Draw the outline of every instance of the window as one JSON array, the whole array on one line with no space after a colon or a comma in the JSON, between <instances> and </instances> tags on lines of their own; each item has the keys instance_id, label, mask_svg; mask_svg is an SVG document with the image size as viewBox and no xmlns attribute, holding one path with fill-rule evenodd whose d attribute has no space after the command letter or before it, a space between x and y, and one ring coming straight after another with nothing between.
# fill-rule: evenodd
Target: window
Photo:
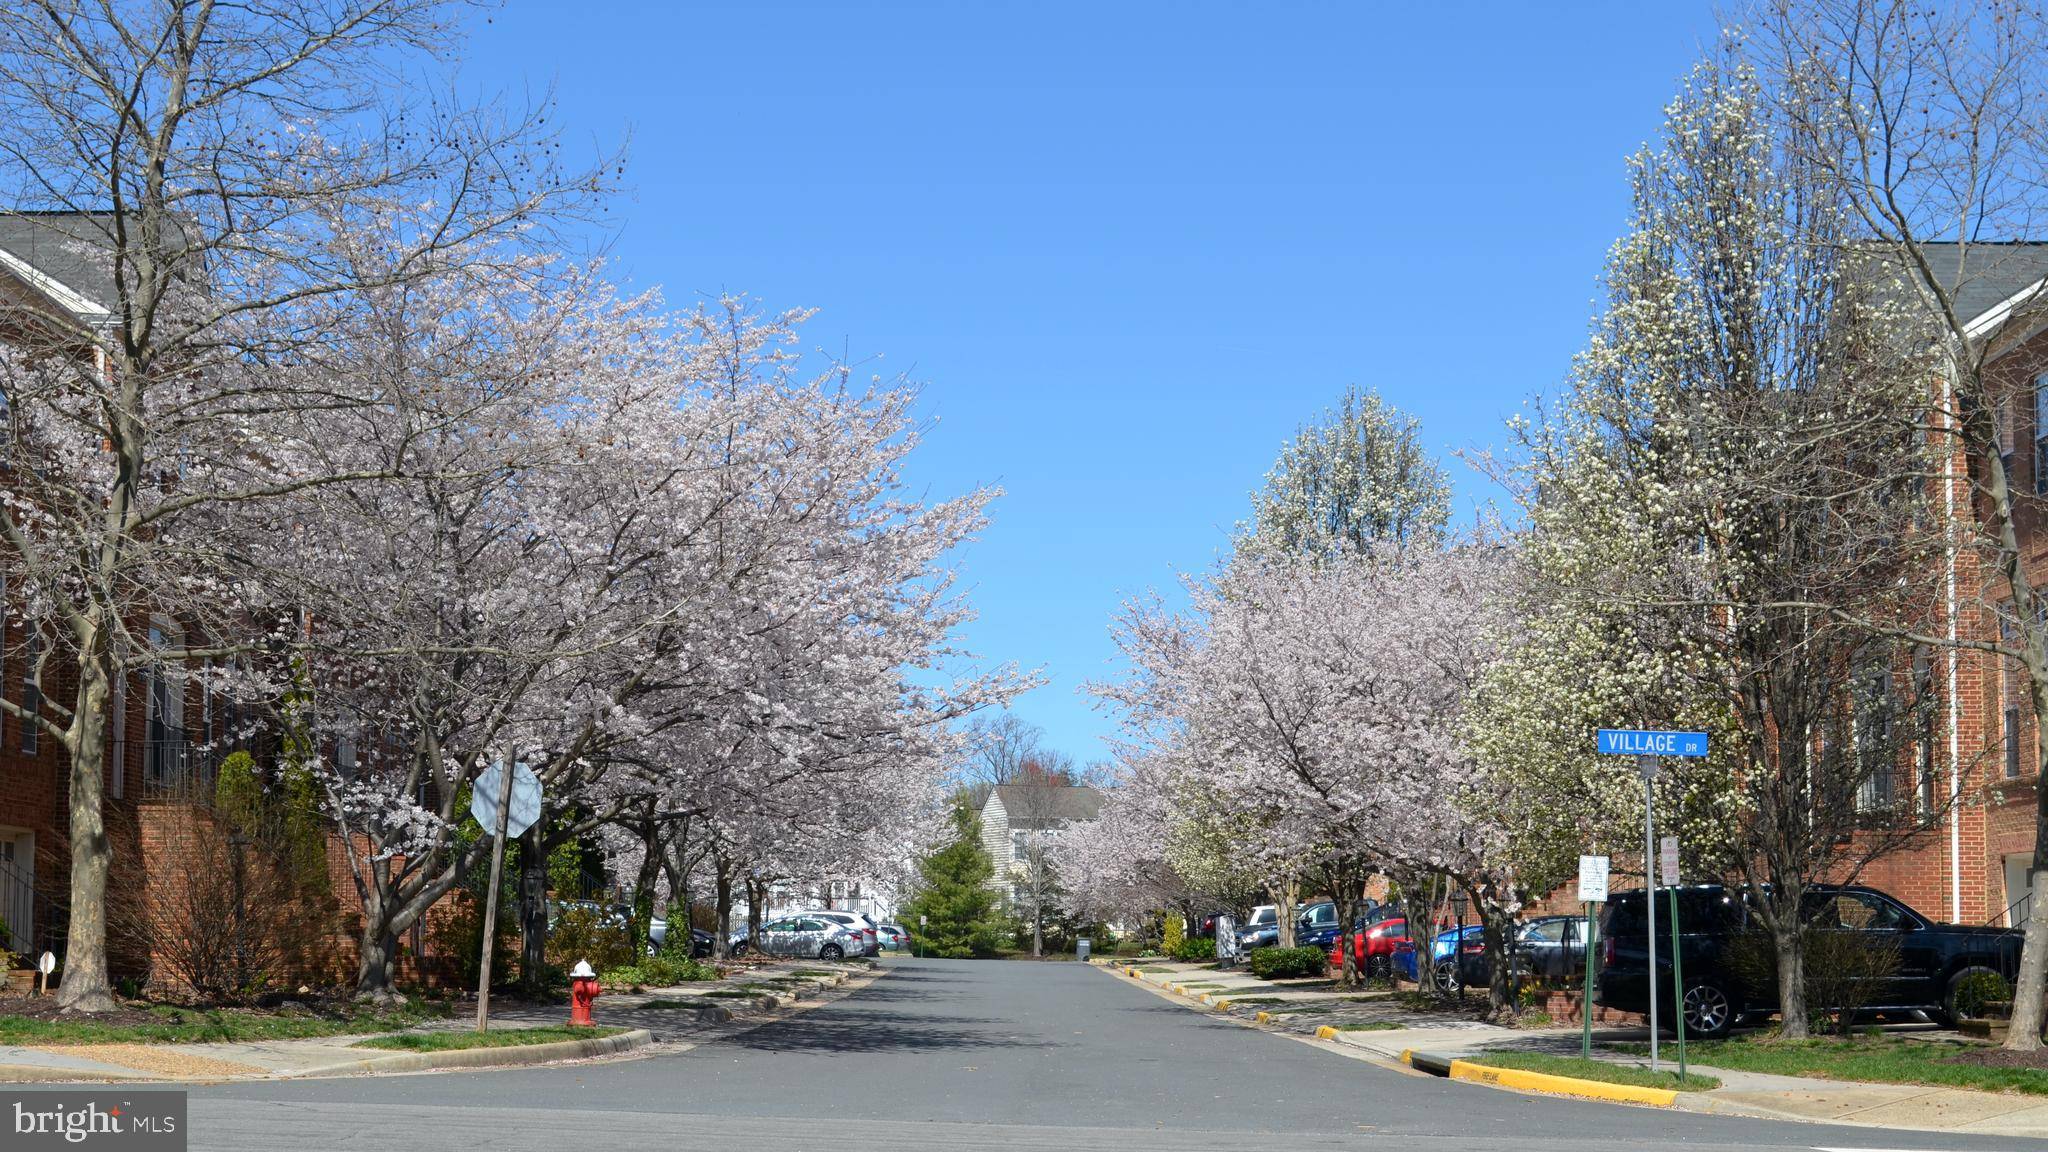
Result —
<instances>
[{"instance_id":1,"label":"window","mask_svg":"<svg viewBox=\"0 0 2048 1152\"><path fill-rule=\"evenodd\" d=\"M1864 893L1842 892L1818 897L1808 918L1814 927L1822 930L1895 931L1902 927L1905 918L1898 908L1886 901Z\"/></svg>"},{"instance_id":2,"label":"window","mask_svg":"<svg viewBox=\"0 0 2048 1152\"><path fill-rule=\"evenodd\" d=\"M2036 378L2034 386L2034 415L2033 490L2038 495L2048 495L2048 372Z\"/></svg>"},{"instance_id":3,"label":"window","mask_svg":"<svg viewBox=\"0 0 2048 1152\"><path fill-rule=\"evenodd\" d=\"M2004 776L2008 779L2016 779L2021 775L2019 726L2020 722L2020 712L2017 707L2007 706L2003 713L2005 753Z\"/></svg>"},{"instance_id":4,"label":"window","mask_svg":"<svg viewBox=\"0 0 2048 1152\"><path fill-rule=\"evenodd\" d=\"M1525 942L1559 944L1563 942L1567 921L1550 921L1532 925L1525 931L1524 938Z\"/></svg>"},{"instance_id":5,"label":"window","mask_svg":"<svg viewBox=\"0 0 2048 1152\"><path fill-rule=\"evenodd\" d=\"M1881 668L1867 674L1857 705L1857 769L1861 777L1857 797L1858 809L1876 809L1888 807L1896 800L1896 788L1893 735L1893 718L1896 707L1889 671Z\"/></svg>"},{"instance_id":6,"label":"window","mask_svg":"<svg viewBox=\"0 0 2048 1152\"><path fill-rule=\"evenodd\" d=\"M177 637L166 625L152 624L147 633L152 660L144 672L145 716L144 781L158 785L181 782L185 777L189 761L183 721L183 682L154 657L156 653L180 643Z\"/></svg>"},{"instance_id":7,"label":"window","mask_svg":"<svg viewBox=\"0 0 2048 1152\"><path fill-rule=\"evenodd\" d=\"M1913 668L1914 699L1912 704L1917 717L1914 750L1916 799L1921 812L1931 812L1938 804L1935 749L1937 741L1936 716L1937 708L1931 659L1923 654L1915 657Z\"/></svg>"},{"instance_id":8,"label":"window","mask_svg":"<svg viewBox=\"0 0 2048 1152\"><path fill-rule=\"evenodd\" d=\"M22 724L21 749L24 753L35 754L38 749L39 726L33 718L40 713L41 698L38 663L40 659L38 634L32 625L27 632L24 644L24 658L25 662L22 697L22 708L31 718Z\"/></svg>"}]
</instances>

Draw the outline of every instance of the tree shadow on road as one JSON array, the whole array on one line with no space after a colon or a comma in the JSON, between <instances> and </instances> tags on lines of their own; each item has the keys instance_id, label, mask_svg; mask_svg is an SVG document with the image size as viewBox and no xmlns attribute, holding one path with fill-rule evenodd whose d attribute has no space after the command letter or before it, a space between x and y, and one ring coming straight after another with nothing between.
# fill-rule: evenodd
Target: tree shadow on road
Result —
<instances>
[{"instance_id":1,"label":"tree shadow on road","mask_svg":"<svg viewBox=\"0 0 2048 1152\"><path fill-rule=\"evenodd\" d=\"M864 1012L856 1014L811 1013L728 1038L723 1043L762 1052L869 1054L873 1053L1047 1047L1054 1045L1001 1032L1008 1022L989 1018L885 1012Z\"/></svg>"}]
</instances>

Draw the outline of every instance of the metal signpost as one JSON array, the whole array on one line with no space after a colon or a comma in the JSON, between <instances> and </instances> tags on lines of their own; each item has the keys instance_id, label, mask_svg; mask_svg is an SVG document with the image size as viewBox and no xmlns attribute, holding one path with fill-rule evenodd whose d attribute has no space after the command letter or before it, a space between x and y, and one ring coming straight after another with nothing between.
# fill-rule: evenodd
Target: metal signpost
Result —
<instances>
[{"instance_id":1,"label":"metal signpost","mask_svg":"<svg viewBox=\"0 0 2048 1152\"><path fill-rule=\"evenodd\" d=\"M1585 913L1586 925L1583 939L1586 951L1586 974L1582 998L1582 1055L1590 1059L1591 1015L1596 985L1595 964L1597 941L1597 913L1594 906L1606 902L1610 864L1609 857L1582 855L1579 860L1578 894Z\"/></svg>"},{"instance_id":2,"label":"metal signpost","mask_svg":"<svg viewBox=\"0 0 2048 1152\"><path fill-rule=\"evenodd\" d=\"M1663 883L1669 890L1676 1039L1677 1038L1680 1082L1685 1081L1687 1070L1685 1043L1684 991L1680 946L1678 838L1674 836L1665 836L1660 842L1660 868Z\"/></svg>"},{"instance_id":3,"label":"metal signpost","mask_svg":"<svg viewBox=\"0 0 2048 1152\"><path fill-rule=\"evenodd\" d=\"M1708 755L1708 733L1653 730L1600 730L1596 731L1596 749L1599 754L1633 756L1644 782L1645 810L1644 861L1648 956L1647 969L1651 1070L1659 1071L1659 1046L1655 906L1656 877L1653 870L1657 859L1654 826L1654 784L1659 771L1659 756L1701 758ZM1682 989L1675 989L1674 1002L1682 1019Z\"/></svg>"},{"instance_id":4,"label":"metal signpost","mask_svg":"<svg viewBox=\"0 0 2048 1152\"><path fill-rule=\"evenodd\" d=\"M481 772L472 786L471 811L485 831L495 837L483 929L478 996L477 1031L487 1031L489 994L497 906L506 839L523 834L540 817L542 796L540 782L528 766L520 762L508 773L501 762L494 763Z\"/></svg>"}]
</instances>

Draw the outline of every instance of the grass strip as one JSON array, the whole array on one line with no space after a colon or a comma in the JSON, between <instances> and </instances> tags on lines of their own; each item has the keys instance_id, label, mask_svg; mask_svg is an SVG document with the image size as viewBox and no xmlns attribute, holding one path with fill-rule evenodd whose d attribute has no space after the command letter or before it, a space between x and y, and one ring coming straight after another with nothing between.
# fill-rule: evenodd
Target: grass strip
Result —
<instances>
[{"instance_id":1,"label":"grass strip","mask_svg":"<svg viewBox=\"0 0 2048 1152\"><path fill-rule=\"evenodd\" d=\"M276 1013L234 1009L196 1009L159 1005L147 1010L154 1019L143 1023L116 1023L83 1019L50 1020L0 1014L0 1044L48 1045L237 1042L313 1038L408 1028L447 1016L446 1011L414 1010L320 1014Z\"/></svg>"},{"instance_id":2,"label":"grass strip","mask_svg":"<svg viewBox=\"0 0 2048 1152\"><path fill-rule=\"evenodd\" d=\"M1989 1066L1958 1062L1957 1056L1988 1050L1986 1045L1885 1036L1848 1039L1826 1038L1795 1040L1761 1037L1688 1043L1688 1056L1701 1064L1728 1069L1846 1081L1913 1084L2048 1096L2048 1070Z\"/></svg>"},{"instance_id":3,"label":"grass strip","mask_svg":"<svg viewBox=\"0 0 2048 1152\"><path fill-rule=\"evenodd\" d=\"M620 1028L556 1025L549 1026L485 1031L446 1031L410 1032L368 1038L357 1042L352 1047L411 1051L447 1051L480 1048L514 1047L611 1036L626 1030Z\"/></svg>"}]
</instances>

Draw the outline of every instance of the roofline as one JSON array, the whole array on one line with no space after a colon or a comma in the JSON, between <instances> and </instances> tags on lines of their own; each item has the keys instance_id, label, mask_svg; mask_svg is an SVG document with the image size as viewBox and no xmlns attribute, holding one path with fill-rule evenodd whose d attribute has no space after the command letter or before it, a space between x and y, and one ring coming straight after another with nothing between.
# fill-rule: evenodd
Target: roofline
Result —
<instances>
[{"instance_id":1,"label":"roofline","mask_svg":"<svg viewBox=\"0 0 2048 1152\"><path fill-rule=\"evenodd\" d=\"M103 323L111 317L111 311L58 280L50 276L6 248L0 246L0 265L20 280L80 320Z\"/></svg>"},{"instance_id":2,"label":"roofline","mask_svg":"<svg viewBox=\"0 0 2048 1152\"><path fill-rule=\"evenodd\" d=\"M2013 315L2022 305L2048 296L2048 276L2035 281L1964 324L1964 335L1970 339L1977 339L1995 331L2011 319Z\"/></svg>"}]
</instances>

